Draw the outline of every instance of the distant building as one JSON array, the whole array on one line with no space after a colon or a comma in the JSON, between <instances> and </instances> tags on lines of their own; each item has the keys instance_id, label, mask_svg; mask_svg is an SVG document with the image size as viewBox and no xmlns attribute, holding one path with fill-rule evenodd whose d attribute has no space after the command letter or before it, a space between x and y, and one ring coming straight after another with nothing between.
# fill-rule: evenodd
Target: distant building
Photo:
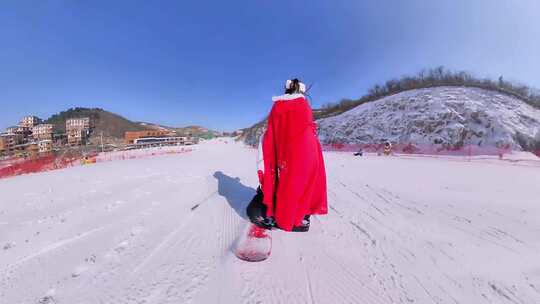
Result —
<instances>
[{"instance_id":1,"label":"distant building","mask_svg":"<svg viewBox=\"0 0 540 304\"><path fill-rule=\"evenodd\" d=\"M7 147L6 138L3 136L8 134L3 134L1 135L0 136L0 155L4 154L6 151Z\"/></svg>"},{"instance_id":2,"label":"distant building","mask_svg":"<svg viewBox=\"0 0 540 304\"><path fill-rule=\"evenodd\" d=\"M34 116L24 116L19 125L21 127L27 128L31 128L40 123L41 121L38 117Z\"/></svg>"},{"instance_id":3,"label":"distant building","mask_svg":"<svg viewBox=\"0 0 540 304\"><path fill-rule=\"evenodd\" d=\"M86 142L88 135L88 131L81 129L68 129L70 130L66 130L68 140L68 144L71 146L76 146L86 144Z\"/></svg>"},{"instance_id":4,"label":"distant building","mask_svg":"<svg viewBox=\"0 0 540 304\"><path fill-rule=\"evenodd\" d=\"M186 137L184 144L185 145L192 145L197 144L199 143L199 139L198 137L194 137L188 136L190 137Z\"/></svg>"},{"instance_id":5,"label":"distant building","mask_svg":"<svg viewBox=\"0 0 540 304\"><path fill-rule=\"evenodd\" d=\"M8 135L12 135L15 134L18 128L18 126L13 126L6 128L6 132Z\"/></svg>"},{"instance_id":6,"label":"distant building","mask_svg":"<svg viewBox=\"0 0 540 304\"><path fill-rule=\"evenodd\" d=\"M170 134L170 132L166 130L147 130L143 131L131 131L125 132L125 137L124 139L126 144L131 144L135 143L135 140L143 138L156 137L161 137L166 136Z\"/></svg>"},{"instance_id":7,"label":"distant building","mask_svg":"<svg viewBox=\"0 0 540 304\"><path fill-rule=\"evenodd\" d=\"M37 156L37 155L39 151L39 147L37 143L33 142L28 142L30 143L24 143L16 145L13 148L13 152L14 152L16 156L23 157L29 157L27 156L33 157Z\"/></svg>"},{"instance_id":8,"label":"distant building","mask_svg":"<svg viewBox=\"0 0 540 304\"><path fill-rule=\"evenodd\" d=\"M162 137L144 137L136 139L128 147L131 149L144 148L155 147L170 146L189 145L198 144L198 138L182 136L164 136Z\"/></svg>"},{"instance_id":9,"label":"distant building","mask_svg":"<svg viewBox=\"0 0 540 304\"><path fill-rule=\"evenodd\" d=\"M71 129L78 129L89 130L91 127L91 122L89 117L84 117L86 118L75 118L67 119L66 122L66 130Z\"/></svg>"},{"instance_id":10,"label":"distant building","mask_svg":"<svg viewBox=\"0 0 540 304\"><path fill-rule=\"evenodd\" d=\"M14 134L22 135L25 140L32 134L32 131L31 127L20 125L15 129Z\"/></svg>"},{"instance_id":11,"label":"distant building","mask_svg":"<svg viewBox=\"0 0 540 304\"><path fill-rule=\"evenodd\" d=\"M149 147L156 146L165 146L184 145L188 139L187 137L144 137L146 138L141 138L134 140L134 145Z\"/></svg>"},{"instance_id":12,"label":"distant building","mask_svg":"<svg viewBox=\"0 0 540 304\"><path fill-rule=\"evenodd\" d=\"M4 154L10 154L14 152L16 146L21 144L22 142L22 136L17 134L0 134L0 152Z\"/></svg>"},{"instance_id":13,"label":"distant building","mask_svg":"<svg viewBox=\"0 0 540 304\"><path fill-rule=\"evenodd\" d=\"M38 145L39 153L47 153L51 152L53 147L53 143L52 140L42 140L38 142Z\"/></svg>"},{"instance_id":14,"label":"distant building","mask_svg":"<svg viewBox=\"0 0 540 304\"><path fill-rule=\"evenodd\" d=\"M32 134L35 140L52 140L53 136L53 125L51 124L41 124L34 126L32 129Z\"/></svg>"},{"instance_id":15,"label":"distant building","mask_svg":"<svg viewBox=\"0 0 540 304\"><path fill-rule=\"evenodd\" d=\"M72 146L81 145L86 144L88 138L92 127L90 118L87 117L83 118L74 118L66 120L66 132L68 140L68 144Z\"/></svg>"}]
</instances>

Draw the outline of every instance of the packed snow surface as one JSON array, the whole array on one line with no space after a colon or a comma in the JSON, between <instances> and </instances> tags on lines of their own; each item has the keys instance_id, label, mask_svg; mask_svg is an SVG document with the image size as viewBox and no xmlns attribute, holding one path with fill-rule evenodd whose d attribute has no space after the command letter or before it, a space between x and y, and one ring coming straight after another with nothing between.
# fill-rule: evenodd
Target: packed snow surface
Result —
<instances>
[{"instance_id":1,"label":"packed snow surface","mask_svg":"<svg viewBox=\"0 0 540 304\"><path fill-rule=\"evenodd\" d=\"M244 224L244 208L254 193L257 182L255 167L256 152L232 141L216 140L197 145L193 152L145 159L110 162L0 180L0 303L115 303L481 303L540 303L540 167L532 161L527 163L482 159L366 156L355 157L347 153L326 153L330 214L313 219L309 233L287 233L274 230L272 255L265 262L251 263L238 260L230 250Z\"/></svg>"},{"instance_id":2,"label":"packed snow surface","mask_svg":"<svg viewBox=\"0 0 540 304\"><path fill-rule=\"evenodd\" d=\"M366 103L339 115L319 120L319 136L322 142L329 143L333 142L371 144L389 141L396 143L410 143L424 145L438 144L459 147L465 145L493 146L508 145L515 149L531 149L540 144L540 110L535 108L516 98L500 93L476 88L454 87L438 87L432 88L412 90L389 96L373 102Z\"/></svg>"}]
</instances>

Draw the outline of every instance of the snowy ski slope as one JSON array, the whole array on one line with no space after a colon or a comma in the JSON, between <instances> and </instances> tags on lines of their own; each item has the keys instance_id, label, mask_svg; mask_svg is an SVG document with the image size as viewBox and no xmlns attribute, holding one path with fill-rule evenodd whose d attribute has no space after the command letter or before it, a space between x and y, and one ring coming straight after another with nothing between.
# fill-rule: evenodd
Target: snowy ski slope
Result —
<instances>
[{"instance_id":1,"label":"snowy ski slope","mask_svg":"<svg viewBox=\"0 0 540 304\"><path fill-rule=\"evenodd\" d=\"M320 138L322 142L329 143L334 142L371 144L389 141L396 143L412 143L420 145L444 144L451 146L476 145L486 147L495 147L501 145L509 145L515 150L524 149L523 144L534 147L536 142L540 142L540 110L529 105L517 98L496 92L477 88L453 87L437 87L407 91L386 97L379 100L361 105L339 115L318 120Z\"/></svg>"},{"instance_id":2,"label":"snowy ski slope","mask_svg":"<svg viewBox=\"0 0 540 304\"><path fill-rule=\"evenodd\" d=\"M217 140L201 144L191 153L105 163L0 180L0 303L115 303L415 303L540 303L540 167L533 162L524 164L482 159L478 160L371 156L356 158L346 153L326 153L331 214L314 219L308 234L273 232L273 255L263 263L245 263L234 257L229 250L242 224L243 209L253 194L256 186L255 162L256 152L232 141Z\"/></svg>"}]
</instances>

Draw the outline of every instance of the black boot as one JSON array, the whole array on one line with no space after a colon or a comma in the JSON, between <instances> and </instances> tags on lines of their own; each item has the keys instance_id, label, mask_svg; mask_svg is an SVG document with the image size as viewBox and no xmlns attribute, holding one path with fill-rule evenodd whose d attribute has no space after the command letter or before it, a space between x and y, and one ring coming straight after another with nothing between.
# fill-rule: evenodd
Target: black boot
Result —
<instances>
[{"instance_id":1,"label":"black boot","mask_svg":"<svg viewBox=\"0 0 540 304\"><path fill-rule=\"evenodd\" d=\"M258 187L256 195L253 198L248 206L246 211L247 215L251 222L259 227L266 229L271 229L275 226L275 222L273 218L266 216L267 206L263 203L263 199L264 195L260 187Z\"/></svg>"},{"instance_id":2,"label":"black boot","mask_svg":"<svg viewBox=\"0 0 540 304\"><path fill-rule=\"evenodd\" d=\"M301 225L299 226L294 226L292 229L293 232L305 232L309 231L310 223L310 215L306 215L303 220Z\"/></svg>"}]
</instances>

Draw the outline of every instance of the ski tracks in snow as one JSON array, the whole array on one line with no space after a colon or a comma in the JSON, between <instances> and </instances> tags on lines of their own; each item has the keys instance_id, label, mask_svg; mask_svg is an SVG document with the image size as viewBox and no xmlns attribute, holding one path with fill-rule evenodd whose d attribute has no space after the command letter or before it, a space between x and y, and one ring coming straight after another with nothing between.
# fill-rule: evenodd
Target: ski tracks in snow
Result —
<instances>
[{"instance_id":1,"label":"ski tracks in snow","mask_svg":"<svg viewBox=\"0 0 540 304\"><path fill-rule=\"evenodd\" d=\"M105 163L86 168L75 168L0 181L0 191L7 193L28 189L22 196L7 196L13 207L1 205L0 219L5 245L0 251L0 303L152 304L157 303L262 303L275 304L352 303L373 304L450 303L457 304L480 303L521 304L540 303L539 223L540 211L525 193L527 181L540 179L531 168L469 163L461 168L458 162L441 160L387 159L371 156L357 158L341 153L326 153L328 179L329 215L312 218L312 226L309 233L272 232L273 251L269 259L260 263L247 263L236 258L230 250L245 222L239 209L256 185L255 152L232 142L214 141L198 146L194 153L131 161ZM500 188L475 178L473 173L487 170L497 176L513 173L517 183ZM436 164L438 172L446 172L445 179L425 178ZM64 191L59 187L64 184L71 185Z\"/></svg>"},{"instance_id":2,"label":"ski tracks in snow","mask_svg":"<svg viewBox=\"0 0 540 304\"><path fill-rule=\"evenodd\" d=\"M375 187L360 181L356 183L344 182L337 180L329 184L330 216L322 219L324 230L336 239L351 242L353 233L347 232L349 225L355 228L360 242L364 239L364 248L359 248L366 267L365 273L371 273L373 280L379 286L374 286L386 303L408 303L413 301L423 303L469 303L474 302L503 303L536 303L538 297L528 274L510 266L524 258L524 264L535 264L531 258L538 253L538 246L523 241L521 237L506 229L516 230L525 235L530 234L538 228L521 221L520 225L508 225L508 221L489 214L493 206L488 206L487 211L473 202L456 210L453 205L439 202L422 202L399 195L383 187ZM507 273L503 276L498 276L497 283L493 283L489 278L498 273ZM340 221L330 221L331 216ZM538 271L533 280L538 281Z\"/></svg>"}]
</instances>

